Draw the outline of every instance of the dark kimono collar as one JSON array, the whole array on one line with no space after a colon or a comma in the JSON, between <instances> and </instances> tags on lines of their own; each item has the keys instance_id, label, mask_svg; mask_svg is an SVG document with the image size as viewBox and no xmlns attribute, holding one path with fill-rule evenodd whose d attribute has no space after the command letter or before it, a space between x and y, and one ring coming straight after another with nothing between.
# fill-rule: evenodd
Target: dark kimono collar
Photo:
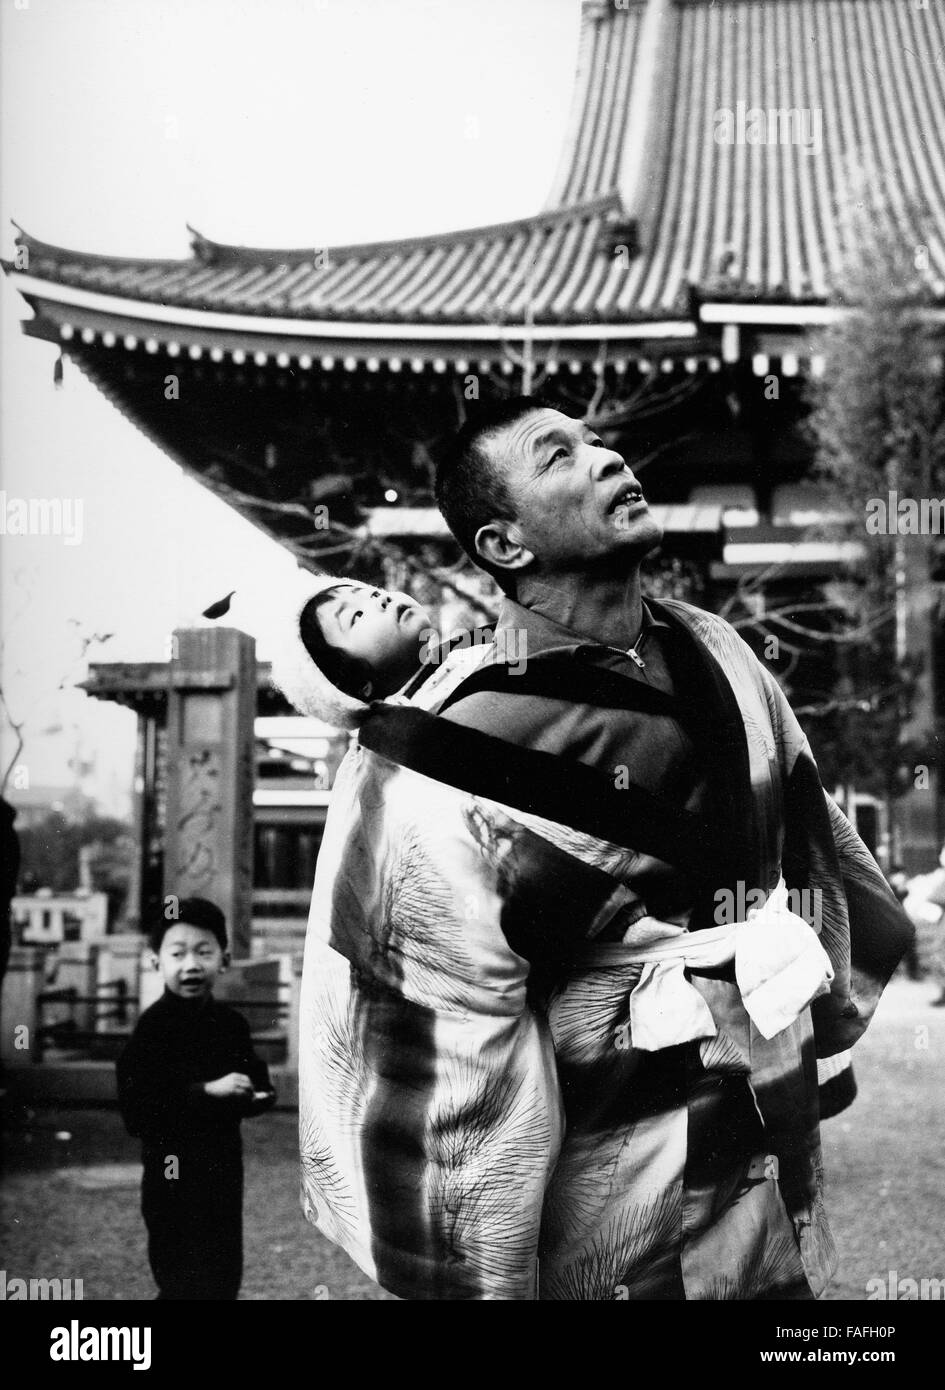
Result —
<instances>
[{"instance_id":1,"label":"dark kimono collar","mask_svg":"<svg viewBox=\"0 0 945 1390\"><path fill-rule=\"evenodd\" d=\"M507 596L503 599L496 623L496 632L525 630L528 634L528 650L530 655L553 652L572 653L584 650L621 650L593 642L569 628L554 616L558 600L553 590L539 589L539 607L527 608ZM671 625L663 618L654 613L645 598L642 603L642 625L641 634L653 628L671 629Z\"/></svg>"},{"instance_id":2,"label":"dark kimono collar","mask_svg":"<svg viewBox=\"0 0 945 1390\"><path fill-rule=\"evenodd\" d=\"M674 684L680 719L705 765L712 806L721 832L722 850L716 872L716 888L735 888L738 882L754 884L763 868L751 780L749 752L743 714L724 669L706 645L670 605L650 599L651 608L678 634L679 640L666 644L665 656Z\"/></svg>"}]
</instances>

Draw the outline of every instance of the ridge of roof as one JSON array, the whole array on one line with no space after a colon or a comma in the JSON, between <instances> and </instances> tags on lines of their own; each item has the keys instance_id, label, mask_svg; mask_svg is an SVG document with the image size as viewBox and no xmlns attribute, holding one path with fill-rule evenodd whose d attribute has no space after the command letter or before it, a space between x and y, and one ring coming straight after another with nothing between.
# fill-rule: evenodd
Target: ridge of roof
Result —
<instances>
[{"instance_id":1,"label":"ridge of roof","mask_svg":"<svg viewBox=\"0 0 945 1390\"><path fill-rule=\"evenodd\" d=\"M39 239L10 219L17 232L15 243L41 258L94 267L102 266L131 268L178 269L196 261L206 265L224 267L228 265L276 267L308 264L324 252L339 260L366 260L440 247L450 247L553 227L603 214L619 220L622 211L617 193L607 193L597 198L501 222L429 234L369 242L288 248L265 248L218 242L205 236L189 223L185 224L190 234L193 254L188 257L155 258L122 256L76 250Z\"/></svg>"},{"instance_id":2,"label":"ridge of roof","mask_svg":"<svg viewBox=\"0 0 945 1390\"><path fill-rule=\"evenodd\" d=\"M365 259L506 236L519 231L529 231L607 212L621 213L620 200L615 191L591 199L496 223L415 236L345 244L313 243L306 247L286 248L262 248L215 241L187 224L196 257L208 264L304 264L323 251L345 260Z\"/></svg>"},{"instance_id":3,"label":"ridge of roof","mask_svg":"<svg viewBox=\"0 0 945 1390\"><path fill-rule=\"evenodd\" d=\"M54 260L66 259L74 263L96 266L106 263L114 266L136 267L173 268L186 263L187 258L164 258L120 256L97 252L80 251L47 242L35 237L12 219L11 224L16 230L15 245L26 249L41 258L45 257ZM7 261L2 261L3 266L7 268Z\"/></svg>"}]
</instances>

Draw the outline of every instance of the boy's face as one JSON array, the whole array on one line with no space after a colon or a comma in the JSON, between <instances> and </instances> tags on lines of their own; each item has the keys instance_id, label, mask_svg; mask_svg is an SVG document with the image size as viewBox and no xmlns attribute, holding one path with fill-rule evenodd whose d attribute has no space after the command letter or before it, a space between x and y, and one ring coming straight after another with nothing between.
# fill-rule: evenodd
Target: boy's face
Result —
<instances>
[{"instance_id":1,"label":"boy's face","mask_svg":"<svg viewBox=\"0 0 945 1390\"><path fill-rule=\"evenodd\" d=\"M371 697L383 698L399 690L421 665L424 636L429 636L431 619L425 610L407 594L389 592L361 584L335 585L329 599L319 607L318 618L326 642L365 662L372 671Z\"/></svg>"},{"instance_id":2,"label":"boy's face","mask_svg":"<svg viewBox=\"0 0 945 1390\"><path fill-rule=\"evenodd\" d=\"M213 932L181 922L172 924L165 933L156 957L157 966L161 973L166 987L172 993L183 998L202 998L211 994L215 977L224 969L228 961L228 954L220 945Z\"/></svg>"}]
</instances>

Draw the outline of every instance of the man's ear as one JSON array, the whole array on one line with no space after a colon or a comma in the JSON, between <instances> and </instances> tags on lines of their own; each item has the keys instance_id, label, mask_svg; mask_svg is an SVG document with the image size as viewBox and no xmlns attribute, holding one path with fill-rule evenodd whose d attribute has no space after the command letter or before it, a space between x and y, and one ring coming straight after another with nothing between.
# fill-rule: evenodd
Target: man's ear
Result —
<instances>
[{"instance_id":1,"label":"man's ear","mask_svg":"<svg viewBox=\"0 0 945 1390\"><path fill-rule=\"evenodd\" d=\"M150 952L150 958L149 965L152 970L157 971L160 969L159 958L158 953L152 949Z\"/></svg>"},{"instance_id":2,"label":"man's ear","mask_svg":"<svg viewBox=\"0 0 945 1390\"><path fill-rule=\"evenodd\" d=\"M367 681L361 689L360 694L361 698L368 700L371 698L373 687L371 681Z\"/></svg>"},{"instance_id":3,"label":"man's ear","mask_svg":"<svg viewBox=\"0 0 945 1390\"><path fill-rule=\"evenodd\" d=\"M228 949L222 952L221 968L221 972L227 969L231 962L231 955Z\"/></svg>"},{"instance_id":4,"label":"man's ear","mask_svg":"<svg viewBox=\"0 0 945 1390\"><path fill-rule=\"evenodd\" d=\"M497 568L508 570L522 570L534 561L534 554L524 545L517 527L512 523L495 520L478 529L475 538L475 544L478 554L491 565Z\"/></svg>"}]
</instances>

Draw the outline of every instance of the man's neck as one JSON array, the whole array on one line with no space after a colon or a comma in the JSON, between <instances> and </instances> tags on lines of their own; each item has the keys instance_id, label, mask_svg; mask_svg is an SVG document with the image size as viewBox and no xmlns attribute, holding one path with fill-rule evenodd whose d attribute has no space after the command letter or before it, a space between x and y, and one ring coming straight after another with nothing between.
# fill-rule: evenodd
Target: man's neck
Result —
<instances>
[{"instance_id":1,"label":"man's neck","mask_svg":"<svg viewBox=\"0 0 945 1390\"><path fill-rule=\"evenodd\" d=\"M639 640L643 618L639 566L620 576L577 574L546 575L540 578L524 577L519 584L516 599L522 606L540 613L586 639L625 651Z\"/></svg>"}]
</instances>

